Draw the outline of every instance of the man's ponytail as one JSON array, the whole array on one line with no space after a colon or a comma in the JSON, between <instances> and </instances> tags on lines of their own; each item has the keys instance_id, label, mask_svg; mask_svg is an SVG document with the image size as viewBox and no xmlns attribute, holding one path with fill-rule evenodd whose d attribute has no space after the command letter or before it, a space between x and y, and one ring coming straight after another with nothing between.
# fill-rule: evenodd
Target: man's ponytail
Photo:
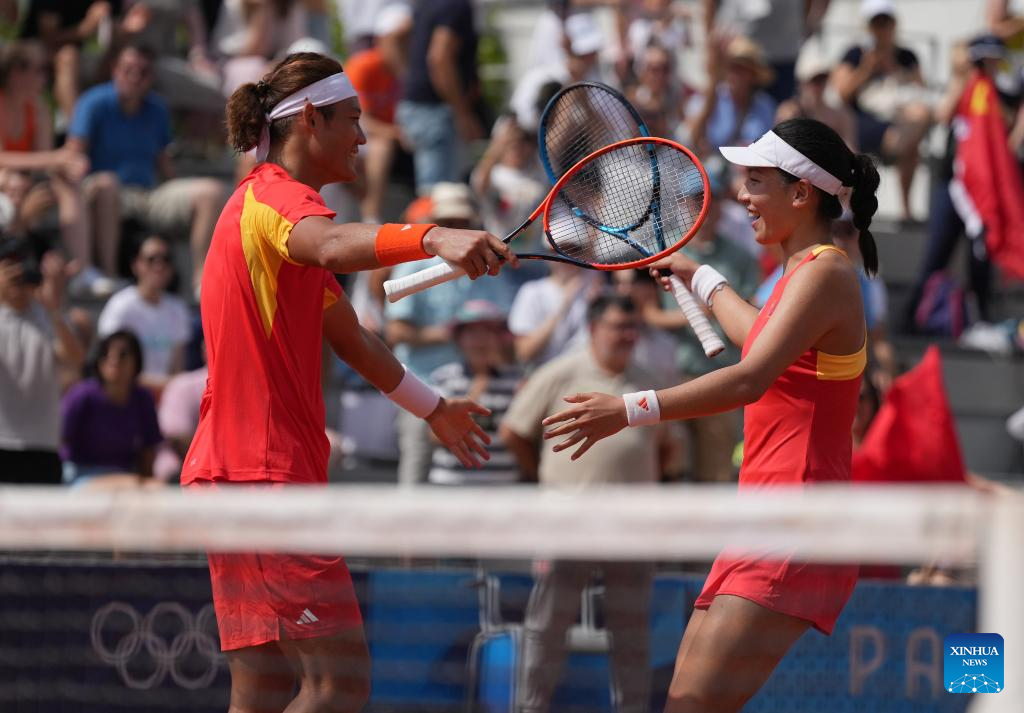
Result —
<instances>
[{"instance_id":1,"label":"man's ponytail","mask_svg":"<svg viewBox=\"0 0 1024 713\"><path fill-rule=\"evenodd\" d=\"M227 102L226 117L229 144L239 153L244 153L256 147L266 121L263 103L257 84L247 83L240 86L232 93Z\"/></svg>"}]
</instances>

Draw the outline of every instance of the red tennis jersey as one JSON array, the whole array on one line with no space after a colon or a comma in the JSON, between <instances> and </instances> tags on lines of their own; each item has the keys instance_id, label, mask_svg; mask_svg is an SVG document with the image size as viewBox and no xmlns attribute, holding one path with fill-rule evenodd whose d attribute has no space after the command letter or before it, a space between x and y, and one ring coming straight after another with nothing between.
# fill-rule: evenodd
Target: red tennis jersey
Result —
<instances>
[{"instance_id":1,"label":"red tennis jersey","mask_svg":"<svg viewBox=\"0 0 1024 713\"><path fill-rule=\"evenodd\" d=\"M298 264L289 257L288 241L292 227L306 216L335 217L315 190L291 178L280 166L262 162L238 185L217 222L204 268L201 292L201 310L210 372L202 400L198 427L185 461L181 478L183 486L198 480L222 480L240 482L326 483L329 447L325 432L325 409L321 390L322 312L339 298L340 286L328 270Z\"/></svg>"},{"instance_id":2,"label":"red tennis jersey","mask_svg":"<svg viewBox=\"0 0 1024 713\"><path fill-rule=\"evenodd\" d=\"M760 399L744 408L744 456L739 478L739 491L772 486L800 486L817 482L850 480L852 451L852 425L857 408L862 374L866 364L866 341L858 352L847 355L831 355L813 348L804 353L777 378ZM717 594L739 595L771 610L810 621L818 629L829 635L856 583L858 566L806 563L776 554L767 559L752 553L728 552L717 558L694 607L707 609ZM755 321L742 349L743 358L774 312L793 273L826 250L842 251L832 246L820 246L807 255L794 270L780 279Z\"/></svg>"}]
</instances>

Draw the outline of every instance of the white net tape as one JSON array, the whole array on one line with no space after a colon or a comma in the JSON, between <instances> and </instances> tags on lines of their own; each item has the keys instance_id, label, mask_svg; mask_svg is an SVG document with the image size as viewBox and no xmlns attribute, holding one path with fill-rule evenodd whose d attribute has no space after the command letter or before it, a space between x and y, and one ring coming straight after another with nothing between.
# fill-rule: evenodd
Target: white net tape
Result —
<instances>
[{"instance_id":1,"label":"white net tape","mask_svg":"<svg viewBox=\"0 0 1024 713\"><path fill-rule=\"evenodd\" d=\"M531 488L485 489L397 488L368 486L327 488L241 489L196 492L0 489L0 548L117 549L173 551L202 549L304 552L336 551L351 555L508 557L583 558L599 553L603 558L644 559L713 558L724 546L754 547L832 561L919 562L939 558L948 563L974 563L987 508L985 498L968 489L858 488L827 487L736 496L734 487L614 487L583 493L562 493Z\"/></svg>"}]
</instances>

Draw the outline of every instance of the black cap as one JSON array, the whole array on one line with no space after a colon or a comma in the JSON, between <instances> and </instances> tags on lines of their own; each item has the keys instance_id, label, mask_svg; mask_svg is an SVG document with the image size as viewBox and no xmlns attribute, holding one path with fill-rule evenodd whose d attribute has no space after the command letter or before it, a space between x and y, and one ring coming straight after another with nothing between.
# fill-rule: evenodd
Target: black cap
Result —
<instances>
[{"instance_id":1,"label":"black cap","mask_svg":"<svg viewBox=\"0 0 1024 713\"><path fill-rule=\"evenodd\" d=\"M985 34L974 37L970 42L968 48L971 62L977 62L984 59L1001 59L1005 57L1006 53L1006 47L1002 40L993 34Z\"/></svg>"}]
</instances>

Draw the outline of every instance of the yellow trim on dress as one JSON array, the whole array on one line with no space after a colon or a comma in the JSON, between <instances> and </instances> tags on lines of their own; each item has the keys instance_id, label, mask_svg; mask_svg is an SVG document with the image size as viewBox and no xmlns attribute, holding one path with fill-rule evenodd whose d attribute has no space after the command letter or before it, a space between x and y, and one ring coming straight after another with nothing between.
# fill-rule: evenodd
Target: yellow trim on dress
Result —
<instances>
[{"instance_id":1,"label":"yellow trim on dress","mask_svg":"<svg viewBox=\"0 0 1024 713\"><path fill-rule=\"evenodd\" d=\"M864 344L858 352L846 355L834 355L818 350L817 355L816 373L819 380L834 381L854 380L864 371L867 361L867 337ZM826 244L814 248L812 252L816 256L826 251L833 250L848 258L847 252L834 245Z\"/></svg>"},{"instance_id":2,"label":"yellow trim on dress","mask_svg":"<svg viewBox=\"0 0 1024 713\"><path fill-rule=\"evenodd\" d=\"M867 341L865 337L865 343L858 352L846 355L834 355L818 350L817 354L816 375L819 380L832 381L838 381L851 380L857 377L864 371L867 361Z\"/></svg>"},{"instance_id":3,"label":"yellow trim on dress","mask_svg":"<svg viewBox=\"0 0 1024 713\"><path fill-rule=\"evenodd\" d=\"M848 258L848 254L842 249L837 246L829 244L823 244L825 245L820 245L812 250L812 255L817 256L825 251L832 250L838 252L844 256L844 257Z\"/></svg>"}]
</instances>

